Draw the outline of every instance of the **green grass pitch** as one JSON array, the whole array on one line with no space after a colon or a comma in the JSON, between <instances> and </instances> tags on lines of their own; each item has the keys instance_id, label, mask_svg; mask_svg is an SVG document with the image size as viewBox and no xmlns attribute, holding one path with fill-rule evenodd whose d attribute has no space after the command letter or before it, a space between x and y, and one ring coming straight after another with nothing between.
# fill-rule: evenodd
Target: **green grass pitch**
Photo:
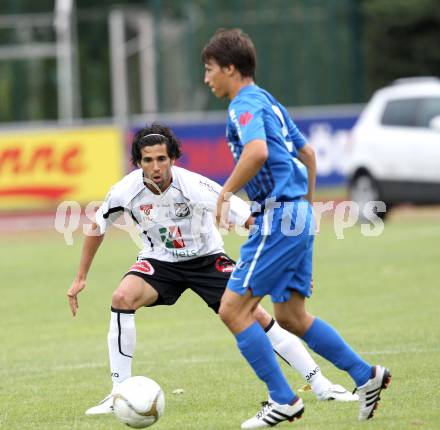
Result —
<instances>
[{"instance_id":1,"label":"green grass pitch","mask_svg":"<svg viewBox=\"0 0 440 430\"><path fill-rule=\"evenodd\" d=\"M438 221L415 217L391 219L380 237L363 237L357 227L345 231L345 240L336 240L330 220L324 223L316 240L315 257L314 294L309 303L309 310L332 323L367 360L390 367L393 377L391 387L383 392L381 404L373 421L357 423L358 405L329 402L318 402L310 392L302 394L306 407L304 418L292 424L283 424L276 427L308 430L383 429L440 429L440 225ZM77 235L74 246L67 247L61 235L36 234L21 238L2 237L0 252L1 278L0 429L28 429L125 429L113 416L85 417L84 411L105 396L110 390L106 340L111 295L121 276L134 260L137 249L128 237L119 232L110 232L98 254L89 276L87 289L80 296L80 308L77 318L71 318L65 294L76 270L82 241ZM238 429L241 422L254 414L266 396L265 387L254 375L237 350L232 336L212 312L193 294L187 291L175 307L144 309L137 312L137 344L133 374L148 376L158 381L166 392L166 413L153 428L171 430L219 430ZM353 385L349 377L317 356L325 376L352 389ZM232 256L237 257L240 240L236 237L226 237L226 247ZM305 384L295 372L282 364L290 382L295 389ZM183 395L171 394L177 388L184 389ZM271 311L271 304L264 300L264 305Z\"/></svg>"}]
</instances>

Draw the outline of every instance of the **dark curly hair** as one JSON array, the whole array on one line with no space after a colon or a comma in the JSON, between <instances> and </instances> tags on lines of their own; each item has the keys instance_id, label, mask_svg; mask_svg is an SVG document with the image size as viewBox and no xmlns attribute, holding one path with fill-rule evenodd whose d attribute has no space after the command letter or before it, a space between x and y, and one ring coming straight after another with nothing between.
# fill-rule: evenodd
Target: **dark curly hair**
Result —
<instances>
[{"instance_id":1,"label":"dark curly hair","mask_svg":"<svg viewBox=\"0 0 440 430\"><path fill-rule=\"evenodd\" d=\"M215 33L203 49L201 56L203 63L207 63L213 59L221 67L226 67L233 64L242 77L250 77L255 79L256 61L256 51L253 43L250 37L240 29L236 28L230 29L219 28Z\"/></svg>"},{"instance_id":2,"label":"dark curly hair","mask_svg":"<svg viewBox=\"0 0 440 430\"><path fill-rule=\"evenodd\" d=\"M169 127L163 124L157 123L153 123L149 126L147 125L136 133L133 139L131 151L131 161L136 167L141 160L141 149L146 146L152 146L166 143L168 156L172 159L177 159L182 155L180 142Z\"/></svg>"}]
</instances>

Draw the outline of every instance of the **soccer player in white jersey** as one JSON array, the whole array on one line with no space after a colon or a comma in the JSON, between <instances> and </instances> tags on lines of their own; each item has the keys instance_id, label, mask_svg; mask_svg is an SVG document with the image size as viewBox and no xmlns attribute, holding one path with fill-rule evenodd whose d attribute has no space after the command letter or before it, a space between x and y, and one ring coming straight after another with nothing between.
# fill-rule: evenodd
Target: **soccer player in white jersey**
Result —
<instances>
[{"instance_id":1,"label":"soccer player in white jersey","mask_svg":"<svg viewBox=\"0 0 440 430\"><path fill-rule=\"evenodd\" d=\"M207 178L174 165L180 154L180 144L168 126L153 124L137 132L133 140L132 149L132 161L138 168L112 187L104 202L97 212L91 233L85 237L78 273L68 291L68 299L73 317L78 313L78 295L86 285L86 278L95 255L104 238L107 228L124 212L132 218L137 226L144 245L137 258L122 280L112 297L108 341L109 357L113 387L131 376L131 366L136 342L135 311L141 307L174 304L186 289L191 289L205 301L209 307L218 312L221 299L235 263L224 253L222 238L215 226L213 216L221 186ZM266 332L273 348L286 362L298 371L311 386L318 399L348 401L358 399L339 385L333 385L323 376L318 366L298 338L281 328L260 305L253 314ZM229 223L248 227L253 221L248 205L237 197L232 197L229 215ZM112 399L110 394L102 402L86 411L88 415L112 413Z\"/></svg>"}]
</instances>

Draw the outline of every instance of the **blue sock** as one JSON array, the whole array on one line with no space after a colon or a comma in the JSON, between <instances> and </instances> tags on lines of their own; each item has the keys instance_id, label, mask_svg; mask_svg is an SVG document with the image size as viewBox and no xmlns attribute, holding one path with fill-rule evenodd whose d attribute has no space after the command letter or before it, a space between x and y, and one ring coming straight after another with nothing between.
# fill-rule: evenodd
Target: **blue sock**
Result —
<instances>
[{"instance_id":1,"label":"blue sock","mask_svg":"<svg viewBox=\"0 0 440 430\"><path fill-rule=\"evenodd\" d=\"M324 321L316 318L302 338L312 350L328 360L340 369L347 371L356 383L356 386L361 386L371 378L372 366L363 360L345 341L337 331Z\"/></svg>"},{"instance_id":2,"label":"blue sock","mask_svg":"<svg viewBox=\"0 0 440 430\"><path fill-rule=\"evenodd\" d=\"M267 385L271 398L276 402L282 404L291 404L297 397L290 387L276 359L270 342L265 333L259 324L256 322L248 328L236 335L237 344L241 352L253 369L259 378Z\"/></svg>"}]
</instances>

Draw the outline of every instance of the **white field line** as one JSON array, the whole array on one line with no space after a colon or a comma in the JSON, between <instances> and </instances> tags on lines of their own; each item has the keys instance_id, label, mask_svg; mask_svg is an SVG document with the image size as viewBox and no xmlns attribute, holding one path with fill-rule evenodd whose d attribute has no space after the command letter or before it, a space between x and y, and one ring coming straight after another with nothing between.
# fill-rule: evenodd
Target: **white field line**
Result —
<instances>
[{"instance_id":1,"label":"white field line","mask_svg":"<svg viewBox=\"0 0 440 430\"><path fill-rule=\"evenodd\" d=\"M69 365L69 364L50 366L40 366L11 368L11 367L0 370L0 375L7 376L32 373L32 375L85 369L106 368L108 367L107 362L95 362L81 363ZM388 355L415 354L423 354L440 353L440 347L436 347L434 348L422 348L390 349L367 351L358 351L362 355L375 355L373 356ZM234 362L239 361L239 358L226 358L222 356L207 356L202 356L187 358L169 358L168 363L192 364L222 362ZM155 360L135 360L137 364L152 364Z\"/></svg>"},{"instance_id":2,"label":"white field line","mask_svg":"<svg viewBox=\"0 0 440 430\"><path fill-rule=\"evenodd\" d=\"M433 353L440 352L440 347L436 347L432 348L406 348L398 349L400 348L394 349L377 350L369 351L359 351L359 354L364 355L386 355L409 354L416 354Z\"/></svg>"}]
</instances>

